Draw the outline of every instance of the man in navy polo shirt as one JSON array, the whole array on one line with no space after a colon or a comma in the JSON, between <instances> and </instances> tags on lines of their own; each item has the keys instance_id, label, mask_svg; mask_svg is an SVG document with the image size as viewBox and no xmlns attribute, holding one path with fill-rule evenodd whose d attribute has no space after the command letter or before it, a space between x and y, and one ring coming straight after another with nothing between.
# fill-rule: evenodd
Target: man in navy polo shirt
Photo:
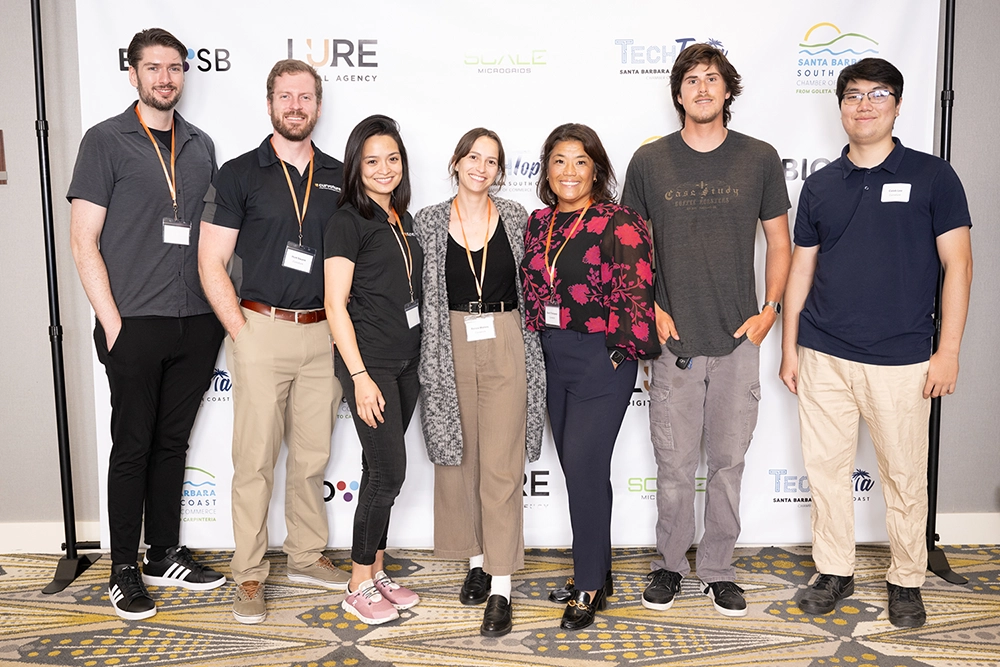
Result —
<instances>
[{"instance_id":1,"label":"man in navy polo shirt","mask_svg":"<svg viewBox=\"0 0 1000 667\"><path fill-rule=\"evenodd\" d=\"M972 271L969 213L964 189L950 165L939 158L906 148L891 134L902 103L903 76L895 66L879 58L867 58L843 69L836 84L842 123L850 141L839 160L809 177L802 190L794 230L794 254L786 291L780 378L798 398L803 455L812 493L813 556L819 576L799 600L800 609L811 614L827 614L854 591L855 546L851 476L857 445L859 415L868 423L881 474L891 555L887 576L889 621L898 627L919 627L927 619L919 590L925 579L926 552L928 418L931 398L954 393L959 369L959 350L967 313ZM940 345L932 355L933 313L939 268L944 270Z\"/></svg>"}]
</instances>

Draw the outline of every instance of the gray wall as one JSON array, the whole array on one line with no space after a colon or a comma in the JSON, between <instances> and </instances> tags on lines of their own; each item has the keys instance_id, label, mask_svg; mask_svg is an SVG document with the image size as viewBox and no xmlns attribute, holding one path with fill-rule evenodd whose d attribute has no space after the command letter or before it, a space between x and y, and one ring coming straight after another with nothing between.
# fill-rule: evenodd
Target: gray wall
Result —
<instances>
[{"instance_id":1,"label":"gray wall","mask_svg":"<svg viewBox=\"0 0 1000 667\"><path fill-rule=\"evenodd\" d=\"M0 321L0 439L3 455L0 492L0 522L60 521L61 514L48 325L48 313L36 141L30 12L28 0L0 0L0 128L4 131L9 182L0 188L0 290L9 302ZM1000 429L1000 358L993 336L1000 327L1000 256L1000 232L991 215L1000 208L1000 190L994 182L1000 151L1000 77L988 46L1000 31L1000 4L994 0L958 0L953 161L967 189L976 226L973 230L975 273L971 311L962 354L962 371L958 393L944 401L939 512L1000 512L1000 458L997 454L997 434ZM81 133L75 3L68 0L42 0L42 14L53 195L69 413L78 520L99 520L93 406L90 310L76 276L68 244L68 206L64 199ZM88 62L89 67L116 66L111 63Z\"/></svg>"}]
</instances>

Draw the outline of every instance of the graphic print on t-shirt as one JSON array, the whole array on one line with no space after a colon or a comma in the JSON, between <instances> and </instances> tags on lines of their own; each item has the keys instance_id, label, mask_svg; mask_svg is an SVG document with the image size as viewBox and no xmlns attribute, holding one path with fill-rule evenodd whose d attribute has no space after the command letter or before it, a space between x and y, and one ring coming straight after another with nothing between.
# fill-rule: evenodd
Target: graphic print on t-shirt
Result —
<instances>
[{"instance_id":1,"label":"graphic print on t-shirt","mask_svg":"<svg viewBox=\"0 0 1000 667\"><path fill-rule=\"evenodd\" d=\"M664 195L665 200L672 203L676 207L694 207L700 210L709 210L717 208L721 205L729 204L739 197L740 188L722 180L708 181L702 180L696 183L680 184L673 188L666 191Z\"/></svg>"}]
</instances>

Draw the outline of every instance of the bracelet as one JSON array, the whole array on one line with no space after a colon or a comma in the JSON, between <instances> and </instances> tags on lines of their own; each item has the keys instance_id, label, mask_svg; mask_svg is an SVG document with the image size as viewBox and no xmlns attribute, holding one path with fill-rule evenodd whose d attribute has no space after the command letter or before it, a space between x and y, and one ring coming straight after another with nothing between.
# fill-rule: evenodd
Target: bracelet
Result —
<instances>
[{"instance_id":1,"label":"bracelet","mask_svg":"<svg viewBox=\"0 0 1000 667\"><path fill-rule=\"evenodd\" d=\"M367 373L367 369L363 369L359 371L351 374L350 377L352 378L358 375L365 373Z\"/></svg>"}]
</instances>

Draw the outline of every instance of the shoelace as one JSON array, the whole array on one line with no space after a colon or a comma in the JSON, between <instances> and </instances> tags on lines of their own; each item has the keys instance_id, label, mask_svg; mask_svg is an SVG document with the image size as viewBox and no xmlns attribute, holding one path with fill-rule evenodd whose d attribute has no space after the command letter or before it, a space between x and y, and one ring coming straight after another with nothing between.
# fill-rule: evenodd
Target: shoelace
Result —
<instances>
[{"instance_id":1,"label":"shoelace","mask_svg":"<svg viewBox=\"0 0 1000 667\"><path fill-rule=\"evenodd\" d=\"M665 586L674 591L679 590L679 583L680 579L678 575L665 570L658 570L647 575L647 578L651 580L651 585L656 586Z\"/></svg>"},{"instance_id":2,"label":"shoelace","mask_svg":"<svg viewBox=\"0 0 1000 667\"><path fill-rule=\"evenodd\" d=\"M720 595L726 592L735 592L741 594L744 592L742 588L733 582L719 582L715 584L718 590L718 594Z\"/></svg>"},{"instance_id":3,"label":"shoelace","mask_svg":"<svg viewBox=\"0 0 1000 667\"><path fill-rule=\"evenodd\" d=\"M255 598L261 589L261 586L259 582L246 582L240 585L240 587L243 591L247 599L251 600Z\"/></svg>"},{"instance_id":4,"label":"shoelace","mask_svg":"<svg viewBox=\"0 0 1000 667\"><path fill-rule=\"evenodd\" d=\"M382 595L374 585L360 590L360 595L365 598L371 603L378 602L382 600Z\"/></svg>"},{"instance_id":5,"label":"shoelace","mask_svg":"<svg viewBox=\"0 0 1000 667\"><path fill-rule=\"evenodd\" d=\"M168 554L168 557L193 571L200 569L203 567L193 560L193 555L186 546L182 545L183 546L178 546L172 555Z\"/></svg>"},{"instance_id":6,"label":"shoelace","mask_svg":"<svg viewBox=\"0 0 1000 667\"><path fill-rule=\"evenodd\" d=\"M814 588L825 590L832 590L838 587L838 581L831 575L821 574L814 585Z\"/></svg>"},{"instance_id":7,"label":"shoelace","mask_svg":"<svg viewBox=\"0 0 1000 667\"><path fill-rule=\"evenodd\" d=\"M375 580L375 583L380 583L391 590L395 590L401 587L395 582L387 575L383 574L384 575Z\"/></svg>"},{"instance_id":8,"label":"shoelace","mask_svg":"<svg viewBox=\"0 0 1000 667\"><path fill-rule=\"evenodd\" d=\"M125 567L117 574L117 585L126 598L131 598L136 596L137 594L148 595L141 578L138 568L134 567Z\"/></svg>"}]
</instances>

